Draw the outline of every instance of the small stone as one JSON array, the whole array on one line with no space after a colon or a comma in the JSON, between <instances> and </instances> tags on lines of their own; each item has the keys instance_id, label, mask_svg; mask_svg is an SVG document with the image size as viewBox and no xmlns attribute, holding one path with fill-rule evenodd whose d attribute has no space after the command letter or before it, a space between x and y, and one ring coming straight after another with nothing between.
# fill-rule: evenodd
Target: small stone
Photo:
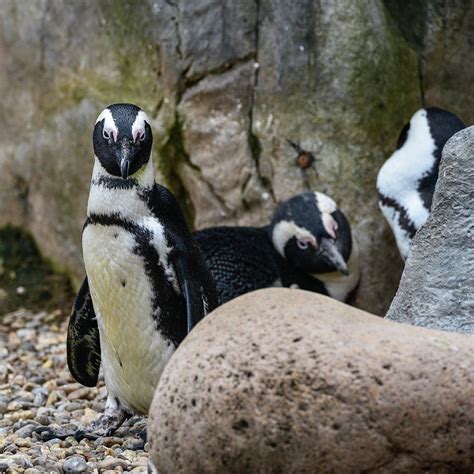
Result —
<instances>
[{"instance_id":1,"label":"small stone","mask_svg":"<svg viewBox=\"0 0 474 474\"><path fill-rule=\"evenodd\" d=\"M121 446L123 442L123 438L116 437L110 436L112 437L101 437L96 440L95 441L95 445L101 445L107 447L111 447L117 445Z\"/></svg>"},{"instance_id":2,"label":"small stone","mask_svg":"<svg viewBox=\"0 0 474 474\"><path fill-rule=\"evenodd\" d=\"M67 398L70 400L82 399L86 399L88 398L90 394L90 390L87 388L80 388L68 394Z\"/></svg>"},{"instance_id":3,"label":"small stone","mask_svg":"<svg viewBox=\"0 0 474 474\"><path fill-rule=\"evenodd\" d=\"M148 464L148 458L144 456L139 456L134 460L132 465L135 467L141 466L145 466L145 468Z\"/></svg>"},{"instance_id":4,"label":"small stone","mask_svg":"<svg viewBox=\"0 0 474 474\"><path fill-rule=\"evenodd\" d=\"M8 411L18 411L31 408L33 404L34 403L24 400L15 400L11 402L10 402L7 407Z\"/></svg>"},{"instance_id":5,"label":"small stone","mask_svg":"<svg viewBox=\"0 0 474 474\"><path fill-rule=\"evenodd\" d=\"M98 463L98 466L99 470L115 470L118 468L126 469L129 465L129 463L124 460L120 459L116 459L112 457L108 457Z\"/></svg>"},{"instance_id":6,"label":"small stone","mask_svg":"<svg viewBox=\"0 0 474 474\"><path fill-rule=\"evenodd\" d=\"M39 406L40 406L44 405L47 401L49 393L48 389L44 387L37 387L32 390L32 392L34 395L34 402L33 400L34 405Z\"/></svg>"},{"instance_id":7,"label":"small stone","mask_svg":"<svg viewBox=\"0 0 474 474\"><path fill-rule=\"evenodd\" d=\"M16 436L20 438L31 438L34 430L37 426L38 425L30 423L15 431Z\"/></svg>"},{"instance_id":8,"label":"small stone","mask_svg":"<svg viewBox=\"0 0 474 474\"><path fill-rule=\"evenodd\" d=\"M141 438L129 437L131 438L127 438L123 444L123 448L127 450L132 450L143 449L144 443L142 439Z\"/></svg>"},{"instance_id":9,"label":"small stone","mask_svg":"<svg viewBox=\"0 0 474 474\"><path fill-rule=\"evenodd\" d=\"M64 402L55 407L59 410L64 410L70 412L72 412L78 410L82 408L82 404L78 402Z\"/></svg>"},{"instance_id":10,"label":"small stone","mask_svg":"<svg viewBox=\"0 0 474 474\"><path fill-rule=\"evenodd\" d=\"M58 438L54 438L44 442L44 445L50 448L54 446L60 446L61 440Z\"/></svg>"},{"instance_id":11,"label":"small stone","mask_svg":"<svg viewBox=\"0 0 474 474\"><path fill-rule=\"evenodd\" d=\"M52 391L49 395L47 399L46 404L47 406L52 405L54 405L58 400L58 394L56 391Z\"/></svg>"},{"instance_id":12,"label":"small stone","mask_svg":"<svg viewBox=\"0 0 474 474\"><path fill-rule=\"evenodd\" d=\"M16 412L15 412L11 414L11 418L13 421L34 419L35 414L30 410L24 410Z\"/></svg>"},{"instance_id":13,"label":"small stone","mask_svg":"<svg viewBox=\"0 0 474 474\"><path fill-rule=\"evenodd\" d=\"M149 471L148 470L147 466L136 466L138 467L134 467L131 471L128 472L132 472L138 474L145 474Z\"/></svg>"},{"instance_id":14,"label":"small stone","mask_svg":"<svg viewBox=\"0 0 474 474\"><path fill-rule=\"evenodd\" d=\"M34 468L29 468L24 471L24 474L41 474L41 471L33 467Z\"/></svg>"},{"instance_id":15,"label":"small stone","mask_svg":"<svg viewBox=\"0 0 474 474\"><path fill-rule=\"evenodd\" d=\"M120 455L120 457L125 459L131 462L135 461L137 457L137 455L134 451L128 450L124 450Z\"/></svg>"},{"instance_id":16,"label":"small stone","mask_svg":"<svg viewBox=\"0 0 474 474\"><path fill-rule=\"evenodd\" d=\"M88 468L87 463L83 457L78 456L74 456L66 459L64 462L62 467L65 473L87 472Z\"/></svg>"},{"instance_id":17,"label":"small stone","mask_svg":"<svg viewBox=\"0 0 474 474\"><path fill-rule=\"evenodd\" d=\"M91 409L86 407L84 411L84 415L82 416L80 420L83 425L88 425L92 423L99 415L99 413L94 410Z\"/></svg>"},{"instance_id":18,"label":"small stone","mask_svg":"<svg viewBox=\"0 0 474 474\"><path fill-rule=\"evenodd\" d=\"M15 443L18 447L23 448L29 448L32 446L32 442L31 439L27 438L17 438L15 441Z\"/></svg>"}]
</instances>

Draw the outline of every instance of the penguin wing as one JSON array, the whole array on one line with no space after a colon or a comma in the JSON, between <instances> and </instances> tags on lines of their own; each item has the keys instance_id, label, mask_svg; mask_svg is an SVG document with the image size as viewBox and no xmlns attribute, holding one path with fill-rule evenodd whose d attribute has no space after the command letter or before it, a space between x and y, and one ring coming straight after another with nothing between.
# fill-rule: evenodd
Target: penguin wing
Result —
<instances>
[{"instance_id":1,"label":"penguin wing","mask_svg":"<svg viewBox=\"0 0 474 474\"><path fill-rule=\"evenodd\" d=\"M99 331L90 293L87 279L86 277L77 295L73 307L69 322L67 337L67 361L69 369L74 378L83 385L92 387L96 385L98 378L101 359L100 342Z\"/></svg>"},{"instance_id":2,"label":"penguin wing","mask_svg":"<svg viewBox=\"0 0 474 474\"><path fill-rule=\"evenodd\" d=\"M161 220L165 219L169 226L168 233L169 241L173 243L174 249L171 258L177 277L180 288L185 300L187 317L187 332L209 312L217 306L217 296L214 283L205 263L204 258L199 248L196 244L189 230L180 206L177 200L169 190L161 185L155 184L149 203L153 215Z\"/></svg>"},{"instance_id":3,"label":"penguin wing","mask_svg":"<svg viewBox=\"0 0 474 474\"><path fill-rule=\"evenodd\" d=\"M194 326L198 322L206 315L207 309L202 287L198 278L197 279L193 268L194 266L186 254L180 252L175 254L173 261L174 266L180 287L185 300L187 320L187 332L189 333Z\"/></svg>"}]
</instances>

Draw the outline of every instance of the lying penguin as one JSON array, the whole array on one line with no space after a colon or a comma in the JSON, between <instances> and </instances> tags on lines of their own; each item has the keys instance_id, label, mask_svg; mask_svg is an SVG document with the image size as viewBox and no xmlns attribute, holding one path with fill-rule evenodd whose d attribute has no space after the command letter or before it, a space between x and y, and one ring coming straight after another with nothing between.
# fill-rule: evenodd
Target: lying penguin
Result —
<instances>
[{"instance_id":1,"label":"lying penguin","mask_svg":"<svg viewBox=\"0 0 474 474\"><path fill-rule=\"evenodd\" d=\"M108 107L98 116L93 133L95 161L82 241L85 266L87 276L77 296L70 320L67 339L67 358L70 371L76 380L86 386L95 386L101 363L108 395L105 411L86 432L43 432L43 439L69 436L93 438L111 433L128 417L134 414L147 414L158 381L165 365L176 348L196 323L217 305L217 299L215 287L202 255L186 225L181 209L173 195L166 188L155 183L151 151L153 138L149 120L141 109L132 104L116 104Z\"/></svg>"},{"instance_id":2,"label":"lying penguin","mask_svg":"<svg viewBox=\"0 0 474 474\"><path fill-rule=\"evenodd\" d=\"M465 127L462 121L452 113L438 108L427 108L418 110L404 127L400 134L396 150L380 169L377 179L377 187L380 209L391 228L396 240L399 251L403 259L407 257L411 241L417 231L424 223L429 215L443 148L450 137Z\"/></svg>"},{"instance_id":3,"label":"lying penguin","mask_svg":"<svg viewBox=\"0 0 474 474\"><path fill-rule=\"evenodd\" d=\"M346 301L358 284L360 275L357 246L351 235L350 224L331 198L319 192L305 192L290 199L278 207L269 226L260 228L252 227L214 227L195 232L194 236L204 255L216 283L218 293L219 305L245 293L262 288L278 286L299 288L328 295L341 301Z\"/></svg>"}]
</instances>

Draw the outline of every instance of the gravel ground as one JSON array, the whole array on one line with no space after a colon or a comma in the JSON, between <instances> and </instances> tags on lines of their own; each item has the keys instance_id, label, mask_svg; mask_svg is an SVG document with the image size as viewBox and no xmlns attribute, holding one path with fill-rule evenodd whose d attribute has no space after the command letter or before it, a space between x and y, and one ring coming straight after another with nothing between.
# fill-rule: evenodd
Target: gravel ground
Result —
<instances>
[{"instance_id":1,"label":"gravel ground","mask_svg":"<svg viewBox=\"0 0 474 474\"><path fill-rule=\"evenodd\" d=\"M0 472L38 473L51 472L85 472L102 473L130 471L137 473L146 473L148 457L147 448L138 434L146 428L146 420L138 416L130 419L111 437L77 442L72 436L63 441L55 438L44 443L34 429L43 425L53 426L72 424L77 425L90 424L103 409L107 393L102 379L95 388L87 388L73 381L66 364L65 345L67 322L59 310L51 313L42 312L37 314L24 310L19 310L0 317Z\"/></svg>"}]
</instances>

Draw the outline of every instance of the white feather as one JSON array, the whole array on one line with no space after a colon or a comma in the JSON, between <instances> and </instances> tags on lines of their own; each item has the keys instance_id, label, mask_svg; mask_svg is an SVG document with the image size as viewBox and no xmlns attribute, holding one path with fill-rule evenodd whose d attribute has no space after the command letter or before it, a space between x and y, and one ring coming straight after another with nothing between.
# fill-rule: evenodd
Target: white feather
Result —
<instances>
[{"instance_id":1,"label":"white feather","mask_svg":"<svg viewBox=\"0 0 474 474\"><path fill-rule=\"evenodd\" d=\"M114 141L116 142L117 141L118 133L118 129L113 118L113 116L111 112L108 108L105 108L98 117L96 121L96 124L101 121L104 120L104 130L105 130L114 137Z\"/></svg>"},{"instance_id":2,"label":"white feather","mask_svg":"<svg viewBox=\"0 0 474 474\"><path fill-rule=\"evenodd\" d=\"M424 224L430 212L425 206L418 191L419 181L430 172L435 163L435 153L436 145L431 134L425 109L420 109L411 117L407 138L403 146L394 152L379 171L377 179L377 189L382 195L394 200L405 210L408 217L417 230ZM411 239L408 232L402 228L399 222L400 213L391 207L379 203L380 208L391 227L396 239L401 255L406 258Z\"/></svg>"},{"instance_id":3,"label":"white feather","mask_svg":"<svg viewBox=\"0 0 474 474\"><path fill-rule=\"evenodd\" d=\"M359 256L359 249L356 241L353 237L352 242L352 250L347 266L349 271L349 275L342 275L339 271L314 274L313 276L324 283L326 289L331 297L343 302L345 301L350 292L352 292L356 287L360 279Z\"/></svg>"},{"instance_id":4,"label":"white feather","mask_svg":"<svg viewBox=\"0 0 474 474\"><path fill-rule=\"evenodd\" d=\"M121 218L131 218L135 219L140 216L147 216L151 214L144 201L139 197L137 188L127 189L110 189L99 184L101 176L112 177L103 167L97 157L95 157L92 179L87 211L88 215L95 214L109 214L114 210ZM133 175L141 185L142 189L151 187L154 183L153 170L153 166L150 160L143 169Z\"/></svg>"},{"instance_id":5,"label":"white feather","mask_svg":"<svg viewBox=\"0 0 474 474\"><path fill-rule=\"evenodd\" d=\"M285 257L284 250L286 244L292 237L296 237L298 239L303 238L307 238L315 243L317 242L315 238L310 231L300 226L296 225L294 221L290 221L282 220L275 225L272 232L272 239L274 246L282 257Z\"/></svg>"},{"instance_id":6,"label":"white feather","mask_svg":"<svg viewBox=\"0 0 474 474\"><path fill-rule=\"evenodd\" d=\"M136 141L137 136L145 131L145 123L146 123L150 124L149 120L146 114L141 109L137 114L135 120L132 125L132 136L134 141Z\"/></svg>"},{"instance_id":7,"label":"white feather","mask_svg":"<svg viewBox=\"0 0 474 474\"><path fill-rule=\"evenodd\" d=\"M316 199L317 205L321 213L321 218L324 226L326 230L331 237L335 239L336 237L337 223L331 214L337 210L337 205L331 198L324 194L319 192L315 192Z\"/></svg>"}]
</instances>

